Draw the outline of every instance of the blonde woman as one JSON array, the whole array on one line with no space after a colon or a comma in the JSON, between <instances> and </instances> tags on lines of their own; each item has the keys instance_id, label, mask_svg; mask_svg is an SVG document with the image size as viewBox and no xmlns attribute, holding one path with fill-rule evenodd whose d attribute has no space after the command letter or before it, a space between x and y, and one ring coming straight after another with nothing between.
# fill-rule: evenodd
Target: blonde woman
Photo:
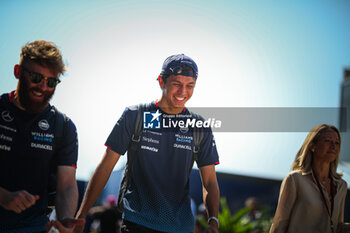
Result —
<instances>
[{"instance_id":1,"label":"blonde woman","mask_svg":"<svg viewBox=\"0 0 350 233\"><path fill-rule=\"evenodd\" d=\"M279 199L277 208L270 233L282 232L301 233L309 233L322 232L326 233L349 232L347 229L350 225L344 224L344 211L345 199L347 191L347 183L341 178L341 174L337 173L341 140L339 130L333 126L324 124L314 127L308 134L302 146L298 152L292 166L292 171L284 179L281 186Z\"/></svg>"}]
</instances>

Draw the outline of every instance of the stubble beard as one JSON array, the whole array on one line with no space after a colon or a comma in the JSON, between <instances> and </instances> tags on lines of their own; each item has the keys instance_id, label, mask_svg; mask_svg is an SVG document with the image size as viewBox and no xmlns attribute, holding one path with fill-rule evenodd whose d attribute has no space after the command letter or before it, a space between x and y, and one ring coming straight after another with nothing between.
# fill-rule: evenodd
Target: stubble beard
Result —
<instances>
[{"instance_id":1,"label":"stubble beard","mask_svg":"<svg viewBox=\"0 0 350 233\"><path fill-rule=\"evenodd\" d=\"M34 100L31 98L29 93L32 91L36 91L41 92L40 88L36 88L36 87L29 88L28 82L24 76L22 75L19 79L18 83L17 88L18 99L20 103L25 109L27 112L35 114L42 112L46 107L49 103L54 93L54 91L49 91L43 92L43 97L42 101L38 101Z\"/></svg>"}]
</instances>

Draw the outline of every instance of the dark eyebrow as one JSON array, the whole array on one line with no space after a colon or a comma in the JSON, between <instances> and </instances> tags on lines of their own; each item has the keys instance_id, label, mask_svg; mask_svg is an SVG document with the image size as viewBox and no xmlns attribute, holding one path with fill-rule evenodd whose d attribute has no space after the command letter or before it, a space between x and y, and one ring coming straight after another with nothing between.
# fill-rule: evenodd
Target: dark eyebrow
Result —
<instances>
[{"instance_id":1,"label":"dark eyebrow","mask_svg":"<svg viewBox=\"0 0 350 233\"><path fill-rule=\"evenodd\" d=\"M176 80L171 80L170 82L182 84L180 81ZM192 81L183 85L189 85L190 84L194 85L196 82L194 81Z\"/></svg>"}]
</instances>

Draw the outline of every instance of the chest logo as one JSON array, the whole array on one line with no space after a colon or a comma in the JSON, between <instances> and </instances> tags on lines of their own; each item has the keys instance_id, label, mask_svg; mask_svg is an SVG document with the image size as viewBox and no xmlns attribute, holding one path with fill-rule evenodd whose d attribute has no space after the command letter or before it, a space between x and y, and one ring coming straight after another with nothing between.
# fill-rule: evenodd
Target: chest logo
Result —
<instances>
[{"instance_id":1,"label":"chest logo","mask_svg":"<svg viewBox=\"0 0 350 233\"><path fill-rule=\"evenodd\" d=\"M46 121L48 120L43 119L45 120L40 120L38 124L39 128L43 130L48 130L50 126L48 122Z\"/></svg>"},{"instance_id":2,"label":"chest logo","mask_svg":"<svg viewBox=\"0 0 350 233\"><path fill-rule=\"evenodd\" d=\"M3 111L1 114L3 120L7 122L12 122L14 119L14 117L12 113L8 111Z\"/></svg>"},{"instance_id":3,"label":"chest logo","mask_svg":"<svg viewBox=\"0 0 350 233\"><path fill-rule=\"evenodd\" d=\"M180 132L184 134L188 132L189 130L189 128L187 127L180 127Z\"/></svg>"}]
</instances>

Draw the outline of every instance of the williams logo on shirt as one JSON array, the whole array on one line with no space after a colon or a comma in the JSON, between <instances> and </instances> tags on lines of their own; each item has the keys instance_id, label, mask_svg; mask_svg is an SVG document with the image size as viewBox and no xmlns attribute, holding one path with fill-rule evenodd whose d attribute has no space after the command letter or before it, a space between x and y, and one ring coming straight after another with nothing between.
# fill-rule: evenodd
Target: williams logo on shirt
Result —
<instances>
[{"instance_id":1,"label":"williams logo on shirt","mask_svg":"<svg viewBox=\"0 0 350 233\"><path fill-rule=\"evenodd\" d=\"M44 120L40 120L38 124L39 128L45 131L49 129L50 126L48 122L46 121L48 120L42 119Z\"/></svg>"},{"instance_id":2,"label":"williams logo on shirt","mask_svg":"<svg viewBox=\"0 0 350 233\"><path fill-rule=\"evenodd\" d=\"M160 114L158 109L157 111L145 112L144 113L144 120L143 118L144 125L144 129L160 129L161 127L161 123L160 117L161 119L161 112Z\"/></svg>"}]
</instances>

